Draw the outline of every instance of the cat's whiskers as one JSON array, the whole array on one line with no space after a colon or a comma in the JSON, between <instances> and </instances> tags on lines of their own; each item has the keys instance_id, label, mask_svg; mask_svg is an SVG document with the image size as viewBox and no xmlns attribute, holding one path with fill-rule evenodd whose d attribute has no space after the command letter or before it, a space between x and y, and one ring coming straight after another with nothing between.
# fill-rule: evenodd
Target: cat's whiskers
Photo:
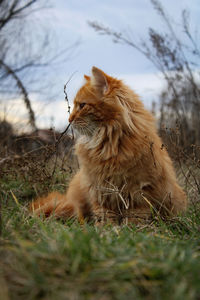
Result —
<instances>
[{"instance_id":1,"label":"cat's whiskers","mask_svg":"<svg viewBox=\"0 0 200 300\"><path fill-rule=\"evenodd\" d=\"M77 123L73 124L73 129L74 127L76 131L77 130L80 135L84 135L89 136L93 134L93 133L89 126L87 125L83 122L75 122Z\"/></svg>"}]
</instances>

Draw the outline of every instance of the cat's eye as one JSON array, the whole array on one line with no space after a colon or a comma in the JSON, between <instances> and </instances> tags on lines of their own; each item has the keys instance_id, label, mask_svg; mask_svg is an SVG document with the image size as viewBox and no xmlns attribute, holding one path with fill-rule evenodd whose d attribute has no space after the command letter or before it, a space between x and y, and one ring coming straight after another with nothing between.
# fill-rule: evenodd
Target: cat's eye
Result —
<instances>
[{"instance_id":1,"label":"cat's eye","mask_svg":"<svg viewBox=\"0 0 200 300\"><path fill-rule=\"evenodd\" d=\"M85 103L80 103L79 107L80 105L80 109L81 109L87 104Z\"/></svg>"}]
</instances>

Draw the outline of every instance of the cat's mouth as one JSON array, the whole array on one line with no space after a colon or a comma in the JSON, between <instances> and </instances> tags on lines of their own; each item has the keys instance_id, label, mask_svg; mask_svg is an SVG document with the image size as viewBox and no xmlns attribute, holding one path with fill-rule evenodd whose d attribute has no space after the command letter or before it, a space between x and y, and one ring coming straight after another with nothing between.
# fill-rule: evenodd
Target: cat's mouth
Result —
<instances>
[{"instance_id":1,"label":"cat's mouth","mask_svg":"<svg viewBox=\"0 0 200 300\"><path fill-rule=\"evenodd\" d=\"M80 124L76 122L72 122L72 124L71 124L73 129L78 136L83 136L92 137L94 134L96 130L96 128L90 124L89 125L87 124L82 124L82 123Z\"/></svg>"}]
</instances>

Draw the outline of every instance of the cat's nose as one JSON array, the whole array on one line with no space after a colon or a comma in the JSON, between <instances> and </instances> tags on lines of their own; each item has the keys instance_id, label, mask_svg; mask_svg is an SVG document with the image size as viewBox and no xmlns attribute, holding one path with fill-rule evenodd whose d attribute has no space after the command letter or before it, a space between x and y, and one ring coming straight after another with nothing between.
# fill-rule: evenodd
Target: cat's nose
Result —
<instances>
[{"instance_id":1,"label":"cat's nose","mask_svg":"<svg viewBox=\"0 0 200 300\"><path fill-rule=\"evenodd\" d=\"M68 120L70 124L74 119L74 115L72 114L71 113Z\"/></svg>"}]
</instances>

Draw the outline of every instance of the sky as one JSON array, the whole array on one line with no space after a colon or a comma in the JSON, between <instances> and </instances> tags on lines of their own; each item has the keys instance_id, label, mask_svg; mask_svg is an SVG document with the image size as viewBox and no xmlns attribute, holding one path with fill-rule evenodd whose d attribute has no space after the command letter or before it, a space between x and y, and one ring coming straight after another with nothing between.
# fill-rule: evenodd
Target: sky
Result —
<instances>
[{"instance_id":1,"label":"sky","mask_svg":"<svg viewBox=\"0 0 200 300\"><path fill-rule=\"evenodd\" d=\"M158 95L165 85L161 75L155 67L141 54L136 50L126 45L113 43L112 38L108 36L99 35L88 25L88 21L96 21L118 31L128 33L132 40L138 42L142 39L147 41L149 27L157 29L161 32L165 31L165 26L160 17L153 7L150 0L76 0L51 0L49 8L38 12L34 17L47 29L51 31L55 45L58 49L69 48L67 60L49 71L49 76L53 85L53 92L56 96L54 101L48 101L44 103L38 94L32 95L33 100L33 107L36 111L37 117L37 124L41 127L46 127L54 125L58 129L63 129L67 123L67 106L64 98L63 87L73 73L74 74L67 87L67 92L71 104L76 92L83 83L83 74L90 74L92 66L96 66L112 76L120 78L139 94L144 102L146 107L150 108L153 100L158 101ZM181 13L182 9L189 9L191 17L191 26L192 30L196 30L200 22L200 4L199 0L160 0L162 5L178 30L177 34L181 37L183 34L181 30ZM21 104L17 113L12 114L20 118L27 113ZM76 43L77 47L71 47ZM7 111L12 111L8 107Z\"/></svg>"}]
</instances>

